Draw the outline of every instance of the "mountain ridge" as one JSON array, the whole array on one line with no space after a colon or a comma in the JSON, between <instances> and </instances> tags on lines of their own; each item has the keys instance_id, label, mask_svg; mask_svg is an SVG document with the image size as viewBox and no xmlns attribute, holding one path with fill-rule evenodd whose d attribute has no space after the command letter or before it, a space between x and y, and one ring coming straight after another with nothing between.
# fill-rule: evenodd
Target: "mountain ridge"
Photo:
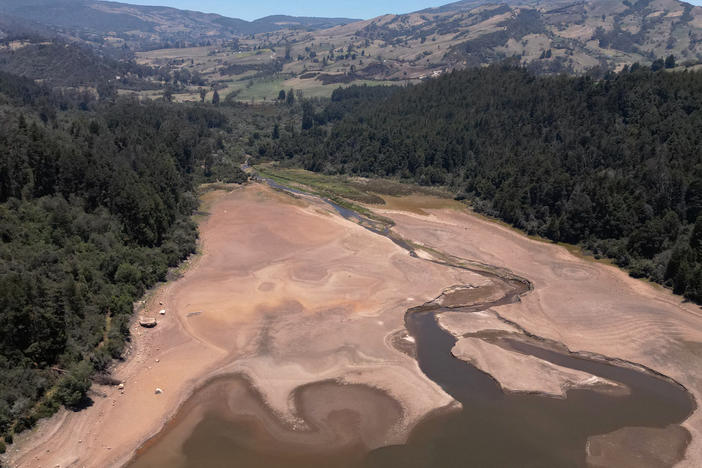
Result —
<instances>
[{"instance_id":1,"label":"mountain ridge","mask_svg":"<svg viewBox=\"0 0 702 468\"><path fill-rule=\"evenodd\" d=\"M123 89L125 74L109 64L98 73L75 74L70 67L57 67L65 72L63 77L44 76L56 61L49 47L39 47L45 37L60 43L91 44L101 57L130 60L153 69L146 77L131 73L129 89L148 97L159 96L157 90L169 89L184 100L200 100L201 87L217 88L221 95L242 101L275 100L281 89L294 89L316 97L329 97L335 87L364 82L379 84L416 82L456 70L511 60L537 74L602 74L636 64L661 64L665 59L688 68L702 66L702 8L676 0L465 0L406 14L393 14L347 23L345 18L323 18L271 15L251 22L212 14L161 7L146 7L94 0L0 0L0 57L7 71L22 64L22 75L58 85L82 86L107 80ZM86 54L59 49L73 63L85 63ZM80 19L68 14L77 6L91 14ZM31 18L14 21L3 11ZM38 21L50 15L53 26ZM79 27L82 20L93 28ZM30 43L33 47L19 50Z\"/></svg>"},{"instance_id":2,"label":"mountain ridge","mask_svg":"<svg viewBox=\"0 0 702 468\"><path fill-rule=\"evenodd\" d=\"M127 46L133 49L151 49L175 44L182 45L202 45L216 41L227 41L241 36L274 31L284 28L319 29L357 21L349 18L332 18L298 17L278 15L265 17L252 21L227 17L222 15L162 6L146 6L99 0L0 0L0 14L7 15L50 28L65 39L76 39L101 45L106 42L114 46Z\"/></svg>"}]
</instances>

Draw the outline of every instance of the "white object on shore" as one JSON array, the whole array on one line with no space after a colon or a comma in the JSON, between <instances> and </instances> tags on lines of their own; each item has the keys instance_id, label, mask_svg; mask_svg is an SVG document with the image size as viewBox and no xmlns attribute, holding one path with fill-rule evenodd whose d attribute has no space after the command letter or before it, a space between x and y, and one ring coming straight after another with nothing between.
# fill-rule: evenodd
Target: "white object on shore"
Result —
<instances>
[{"instance_id":1,"label":"white object on shore","mask_svg":"<svg viewBox=\"0 0 702 468\"><path fill-rule=\"evenodd\" d=\"M124 384L122 383L120 383L118 387L119 390L123 390L124 388Z\"/></svg>"},{"instance_id":2,"label":"white object on shore","mask_svg":"<svg viewBox=\"0 0 702 468\"><path fill-rule=\"evenodd\" d=\"M155 390L155 394L159 394L163 393L163 390L160 388L156 388Z\"/></svg>"},{"instance_id":3,"label":"white object on shore","mask_svg":"<svg viewBox=\"0 0 702 468\"><path fill-rule=\"evenodd\" d=\"M149 328L155 327L157 324L157 322L155 318L140 317L139 322L139 323L142 327Z\"/></svg>"},{"instance_id":4,"label":"white object on shore","mask_svg":"<svg viewBox=\"0 0 702 468\"><path fill-rule=\"evenodd\" d=\"M166 314L166 310L165 309L161 309L159 312L160 315L164 315Z\"/></svg>"}]
</instances>

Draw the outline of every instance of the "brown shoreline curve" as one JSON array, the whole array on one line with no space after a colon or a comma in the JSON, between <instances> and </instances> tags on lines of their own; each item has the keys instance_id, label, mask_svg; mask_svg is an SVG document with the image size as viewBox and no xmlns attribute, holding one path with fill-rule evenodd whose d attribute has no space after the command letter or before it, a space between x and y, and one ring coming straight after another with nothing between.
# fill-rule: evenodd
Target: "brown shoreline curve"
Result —
<instances>
[{"instance_id":1,"label":"brown shoreline curve","mask_svg":"<svg viewBox=\"0 0 702 468\"><path fill-rule=\"evenodd\" d=\"M305 385L296 389L293 396L302 418L312 423L310 428L302 429L287 425L271 410L260 393L245 375L223 375L214 378L199 387L192 397L179 410L177 416L170 421L161 432L147 442L138 450L129 466L134 468L156 466L178 466L186 461L182 450L185 443L206 416L227 422L227 427L222 432L230 431L233 423L251 428L251 432L258 434L253 448L270 455L285 457L313 457L317 459L327 454L330 461L356 459L371 448L374 441L382 440L402 417L402 408L398 403L382 391L361 385L344 385L334 381L322 381ZM154 453L149 450L160 444L166 444ZM199 459L206 458L207 452L194 456Z\"/></svg>"}]
</instances>

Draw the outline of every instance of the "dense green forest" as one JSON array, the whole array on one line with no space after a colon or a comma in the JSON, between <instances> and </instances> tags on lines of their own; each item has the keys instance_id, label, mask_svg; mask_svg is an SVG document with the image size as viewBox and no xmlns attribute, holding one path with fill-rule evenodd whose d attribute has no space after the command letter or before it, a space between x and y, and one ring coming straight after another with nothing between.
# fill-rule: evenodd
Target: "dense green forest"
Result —
<instances>
[{"instance_id":1,"label":"dense green forest","mask_svg":"<svg viewBox=\"0 0 702 468\"><path fill-rule=\"evenodd\" d=\"M477 211L498 217L527 232L558 241L580 244L597 256L608 256L637 277L646 277L673 287L674 291L696 301L702 301L702 105L702 73L658 71L636 65L598 80L591 77L535 76L522 68L508 64L455 72L416 86L380 91L364 87L335 91L331 103L321 110L306 105L300 133L283 133L266 155L316 171L367 176L396 177L422 184L449 185L459 197L470 200Z\"/></svg>"},{"instance_id":2,"label":"dense green forest","mask_svg":"<svg viewBox=\"0 0 702 468\"><path fill-rule=\"evenodd\" d=\"M46 42L35 39L35 43L27 42L25 46L17 48L6 46L10 41L6 39L0 43L6 47L0 47L0 70L25 77L40 80L45 83L62 86L85 86L113 81L119 76L118 84L125 89L152 89L158 87L153 83L147 82L146 78L157 75L159 70L124 60L120 61L99 55L91 49L58 41Z\"/></svg>"},{"instance_id":3,"label":"dense green forest","mask_svg":"<svg viewBox=\"0 0 702 468\"><path fill-rule=\"evenodd\" d=\"M122 356L134 303L152 284L165 278L168 268L176 265L196 248L197 229L189 217L197 205L195 183L213 178L214 171L225 172L230 179L240 180L240 170L227 172L217 156L223 152L222 136L228 131L228 119L213 106L174 104L162 101L142 102L127 98L99 102L82 94L61 93L36 85L33 81L0 72L0 351L0 433L10 442L13 434L33 425L38 418L53 413L61 404L75 408L85 403L91 375L105 370L112 359Z\"/></svg>"}]
</instances>

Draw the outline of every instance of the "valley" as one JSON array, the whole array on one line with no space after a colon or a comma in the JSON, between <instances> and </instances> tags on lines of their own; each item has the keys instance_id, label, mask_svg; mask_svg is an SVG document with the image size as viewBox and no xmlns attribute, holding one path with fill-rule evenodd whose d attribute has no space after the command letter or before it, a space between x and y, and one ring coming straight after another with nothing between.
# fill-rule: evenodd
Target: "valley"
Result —
<instances>
[{"instance_id":1,"label":"valley","mask_svg":"<svg viewBox=\"0 0 702 468\"><path fill-rule=\"evenodd\" d=\"M649 64L675 57L671 68L687 69L697 67L702 60L702 8L675 0L648 0L639 2L600 0L585 2L558 0L541 1L515 0L507 2L464 1L404 14L390 14L363 20L344 18L317 18L274 16L251 21L162 7L147 7L89 0L33 1L2 0L0 8L12 21L0 27L0 36L14 51L4 54L0 43L0 69L3 61L30 79L45 75L45 69L62 67L55 57L37 57L36 46L38 36L73 47L87 47L102 56L132 63L128 67L84 79L74 75L60 81L60 86L87 87L97 94L99 85L117 88L121 93L159 99L167 92L175 101L211 100L216 89L222 100L251 103L276 102L280 91L292 89L310 98L328 98L334 89L355 84L414 84L457 70L511 60L538 74L592 74L600 77L608 70L619 70L634 63ZM62 62L76 60L64 57Z\"/></svg>"},{"instance_id":2,"label":"valley","mask_svg":"<svg viewBox=\"0 0 702 468\"><path fill-rule=\"evenodd\" d=\"M542 440L550 444L550 463L609 465L626 451L641 466L669 466L678 460L693 466L700 452L698 411L694 411L700 372L696 364L702 317L694 307L683 305L667 292L628 277L619 270L575 257L563 248L532 240L471 214L458 203L439 209L436 197L406 198L407 209L365 205L374 218L364 221L342 208L340 213L319 198L299 192L287 194L256 183L239 189L209 191L203 199L208 214L201 224L203 252L181 278L158 289L144 305L146 315L163 306L167 311L154 331L135 328L132 352L113 374L125 382L123 392L112 386L90 409L45 421L25 445L20 441L15 466L89 464L93 466L119 465L131 458L136 446L166 428L140 450L130 466L189 466L207 459L213 466L236 457L251 467L273 462L286 466L375 466L396 463L423 466L423 457L442 457L422 444L442 420L456 437L477 419L491 422L509 444L523 439L507 421L521 411L584 411L614 403L608 419L595 418L600 426L580 425L582 432L545 436L557 420L545 415ZM498 362L480 363L462 340L476 340L523 361L527 355L543 364L531 370L523 367L521 381L533 377L535 386L511 390ZM495 381L449 354L450 344L438 345L453 333L459 338L453 353L492 375L507 393L493 387ZM584 377L563 377L561 398L542 387L551 376L585 371ZM482 457L459 444L452 449L447 435L447 457ZM391 219L394 225L389 239L374 233L376 220ZM430 326L420 311L425 309L439 315L441 328ZM487 443L484 461L501 462ZM405 453L379 448L407 442ZM409 256L396 236L402 236L417 254ZM466 374L455 389L445 378ZM517 297L507 292L521 284ZM573 378L592 383L563 383ZM667 447L651 453L650 446Z\"/></svg>"},{"instance_id":3,"label":"valley","mask_svg":"<svg viewBox=\"0 0 702 468\"><path fill-rule=\"evenodd\" d=\"M702 119L702 7L675 0L464 0L428 9L424 3L389 8L380 17L377 5L284 8L272 15L266 4L174 3L169 6L147 6L97 0L0 0L0 468L71 467L344 467L698 467L702 462Z\"/></svg>"}]
</instances>

